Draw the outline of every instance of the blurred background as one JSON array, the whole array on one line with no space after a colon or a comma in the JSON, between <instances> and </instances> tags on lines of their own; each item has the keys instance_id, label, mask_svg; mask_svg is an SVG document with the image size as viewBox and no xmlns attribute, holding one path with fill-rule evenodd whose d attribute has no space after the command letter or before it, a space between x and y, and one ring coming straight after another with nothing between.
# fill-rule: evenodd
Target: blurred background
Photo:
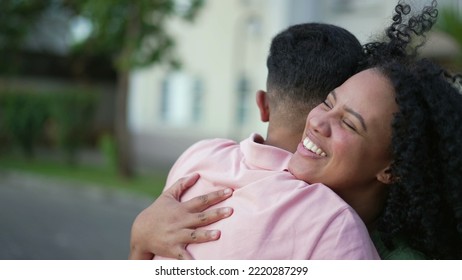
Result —
<instances>
[{"instance_id":1,"label":"blurred background","mask_svg":"<svg viewBox=\"0 0 462 280\"><path fill-rule=\"evenodd\" d=\"M352 32L363 43L379 37L389 22L397 1L364 0L26 0L0 0L0 259L127 259L130 226L137 213L147 206L162 190L168 170L179 155L190 145L198 140L213 137L223 137L239 140L254 132L265 134L266 126L260 122L254 102L254 93L266 85L266 59L272 37L290 25L306 22L324 22L341 26ZM422 55L438 61L453 71L462 72L462 0L439 0L439 23L428 36ZM432 1L414 1L418 6Z\"/></svg>"}]
</instances>

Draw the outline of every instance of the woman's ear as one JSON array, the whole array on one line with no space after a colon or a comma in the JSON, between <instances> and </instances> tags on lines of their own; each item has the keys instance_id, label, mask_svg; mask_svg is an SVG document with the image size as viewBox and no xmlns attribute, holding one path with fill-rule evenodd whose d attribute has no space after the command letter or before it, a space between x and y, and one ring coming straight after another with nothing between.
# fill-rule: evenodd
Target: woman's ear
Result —
<instances>
[{"instance_id":1,"label":"woman's ear","mask_svg":"<svg viewBox=\"0 0 462 280\"><path fill-rule=\"evenodd\" d=\"M269 120L270 112L269 107L268 96L266 92L262 90L258 90L256 94L256 102L259 109L261 121L264 122L268 122Z\"/></svg>"},{"instance_id":2,"label":"woman's ear","mask_svg":"<svg viewBox=\"0 0 462 280\"><path fill-rule=\"evenodd\" d=\"M385 168L377 174L377 180L385 184L390 184L394 182L394 179L391 173L391 169L390 166L388 166Z\"/></svg>"}]
</instances>

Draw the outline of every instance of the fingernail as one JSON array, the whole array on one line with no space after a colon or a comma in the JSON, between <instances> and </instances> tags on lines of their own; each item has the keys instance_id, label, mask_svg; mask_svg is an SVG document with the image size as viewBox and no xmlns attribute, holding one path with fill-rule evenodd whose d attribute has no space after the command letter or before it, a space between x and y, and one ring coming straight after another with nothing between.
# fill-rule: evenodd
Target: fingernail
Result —
<instances>
[{"instance_id":1,"label":"fingernail","mask_svg":"<svg viewBox=\"0 0 462 280\"><path fill-rule=\"evenodd\" d=\"M227 195L231 194L232 190L230 189L226 189L223 191L223 195Z\"/></svg>"},{"instance_id":2,"label":"fingernail","mask_svg":"<svg viewBox=\"0 0 462 280\"><path fill-rule=\"evenodd\" d=\"M225 215L227 216L231 214L232 210L231 208L227 207L220 209L220 213Z\"/></svg>"},{"instance_id":3,"label":"fingernail","mask_svg":"<svg viewBox=\"0 0 462 280\"><path fill-rule=\"evenodd\" d=\"M210 237L214 239L218 238L220 233L218 230L212 230L210 233Z\"/></svg>"}]
</instances>

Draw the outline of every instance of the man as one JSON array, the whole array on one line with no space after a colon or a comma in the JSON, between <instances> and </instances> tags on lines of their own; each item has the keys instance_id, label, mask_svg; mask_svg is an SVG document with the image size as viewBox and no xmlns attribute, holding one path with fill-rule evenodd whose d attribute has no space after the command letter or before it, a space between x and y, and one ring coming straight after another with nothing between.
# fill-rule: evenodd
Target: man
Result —
<instances>
[{"instance_id":1,"label":"man","mask_svg":"<svg viewBox=\"0 0 462 280\"><path fill-rule=\"evenodd\" d=\"M378 257L365 227L356 212L330 190L322 185L310 185L294 179L286 170L289 159L300 141L307 114L314 106L322 102L330 91L337 87L356 72L362 53L361 45L352 34L341 28L332 25L312 23L292 26L275 37L272 42L267 62L268 71L267 91L257 91L256 100L262 122L269 122L266 140L256 134L238 144L230 140L218 139L199 142L187 150L172 167L167 182L167 187L180 177L197 172L201 177L196 187L190 190L182 197L183 201L221 186L235 189L233 196L222 205L232 205L235 211L231 218L218 222L217 226L227 233L215 242L189 245L188 250L194 258L221 259L373 259ZM149 225L149 216L142 213L135 221L132 231L132 247L131 258L149 257L149 232L143 225L144 221ZM149 213L149 208L143 212Z\"/></svg>"}]
</instances>

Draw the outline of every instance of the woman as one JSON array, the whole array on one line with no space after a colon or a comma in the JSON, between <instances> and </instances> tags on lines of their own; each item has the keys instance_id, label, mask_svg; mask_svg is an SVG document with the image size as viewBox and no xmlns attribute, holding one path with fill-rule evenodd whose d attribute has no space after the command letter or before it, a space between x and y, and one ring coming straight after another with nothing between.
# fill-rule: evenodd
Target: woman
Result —
<instances>
[{"instance_id":1,"label":"woman","mask_svg":"<svg viewBox=\"0 0 462 280\"><path fill-rule=\"evenodd\" d=\"M412 33L422 34L431 26L426 24L405 26L396 24L387 31L391 42L366 45L368 59L363 71L354 76L328 96L327 100L311 111L307 119L304 138L293 158L290 170L296 177L311 183L322 182L331 188L360 213L369 214L364 223L377 234L388 249L395 249L402 241L429 258L446 259L462 259L462 158L462 129L459 124L462 120L462 97L454 85L458 80L430 61L416 59L405 51ZM218 235L213 236L213 232L195 231L196 242L207 239L217 239ZM194 225L200 226L216 219L205 220L219 212L213 211L202 215L202 220ZM195 208L200 204L195 200L184 204L187 210ZM434 15L435 8L429 7L420 19L425 19L427 15ZM189 217L179 228L191 228ZM180 238L175 241L181 245L190 241ZM191 177L190 183L198 177ZM215 198L221 193L214 193ZM155 251L158 255L164 252Z\"/></svg>"}]
</instances>

